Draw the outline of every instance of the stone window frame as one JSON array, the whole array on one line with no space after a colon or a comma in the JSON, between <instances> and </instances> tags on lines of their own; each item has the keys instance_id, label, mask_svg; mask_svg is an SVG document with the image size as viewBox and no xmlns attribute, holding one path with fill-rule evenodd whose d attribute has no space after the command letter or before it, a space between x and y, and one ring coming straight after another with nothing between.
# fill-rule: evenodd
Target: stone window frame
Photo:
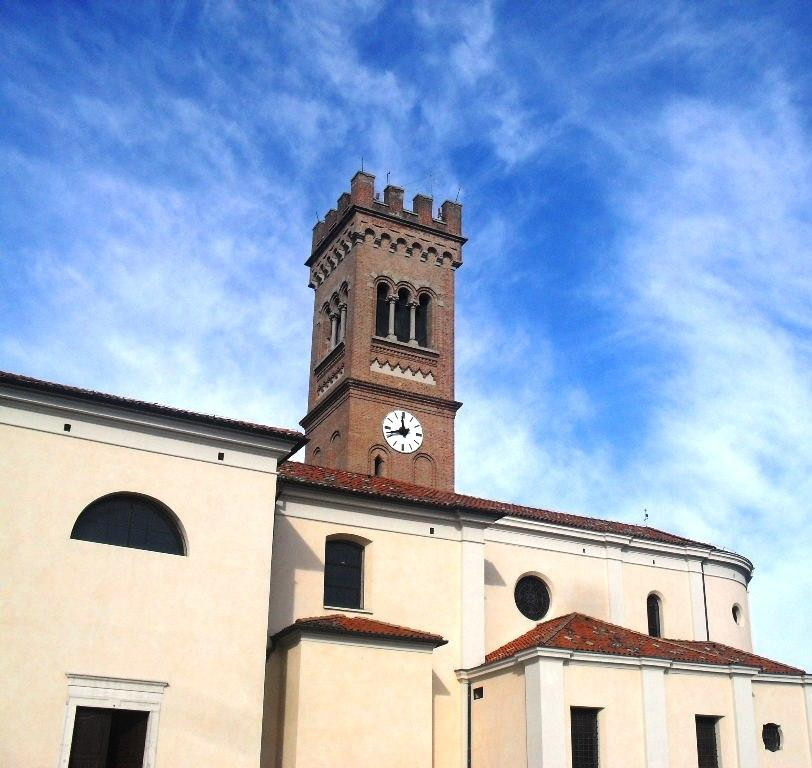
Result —
<instances>
[{"instance_id":1,"label":"stone window frame","mask_svg":"<svg viewBox=\"0 0 812 768\"><path fill-rule=\"evenodd\" d=\"M165 689L170 685L166 682L67 673L68 696L63 734L60 751L59 768L68 768L77 707L86 707L143 711L149 712L148 717L143 768L153 768L156 758L159 720Z\"/></svg>"}]
</instances>

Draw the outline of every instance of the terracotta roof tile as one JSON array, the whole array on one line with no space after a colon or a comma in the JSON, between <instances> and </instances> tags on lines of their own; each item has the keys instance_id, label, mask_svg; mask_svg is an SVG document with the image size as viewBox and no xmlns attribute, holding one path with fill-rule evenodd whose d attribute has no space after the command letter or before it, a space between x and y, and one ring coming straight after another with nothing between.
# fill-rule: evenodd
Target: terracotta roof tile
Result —
<instances>
[{"instance_id":1,"label":"terracotta roof tile","mask_svg":"<svg viewBox=\"0 0 812 768\"><path fill-rule=\"evenodd\" d=\"M8 372L0 371L0 384L7 384L39 392L83 399L103 404L145 411L158 415L217 426L236 429L246 432L289 440L295 440L298 444L296 450L306 442L303 434L294 430L264 425L185 410L154 403L150 403L116 395L50 382Z\"/></svg>"},{"instance_id":2,"label":"terracotta roof tile","mask_svg":"<svg viewBox=\"0 0 812 768\"><path fill-rule=\"evenodd\" d=\"M575 528L603 533L608 533L678 545L708 547L712 546L646 526L635 525L485 499L435 488L426 487L382 477L288 461L280 466L280 479L287 481L344 492L450 509L463 509L492 515L496 518L509 515Z\"/></svg>"},{"instance_id":3,"label":"terracotta roof tile","mask_svg":"<svg viewBox=\"0 0 812 768\"><path fill-rule=\"evenodd\" d=\"M323 616L297 619L294 623L274 635L274 643L284 636L297 631L306 630L312 632L361 636L380 639L401 640L428 644L436 647L448 643L442 636L418 630L412 629L363 617L349 616L341 614L332 614Z\"/></svg>"},{"instance_id":4,"label":"terracotta roof tile","mask_svg":"<svg viewBox=\"0 0 812 768\"><path fill-rule=\"evenodd\" d=\"M735 664L754 667L771 674L803 675L802 670L718 643L657 638L578 613L571 613L539 624L523 635L487 654L486 663L502 660L528 649L539 647L631 657L654 658L682 662L721 665Z\"/></svg>"}]
</instances>

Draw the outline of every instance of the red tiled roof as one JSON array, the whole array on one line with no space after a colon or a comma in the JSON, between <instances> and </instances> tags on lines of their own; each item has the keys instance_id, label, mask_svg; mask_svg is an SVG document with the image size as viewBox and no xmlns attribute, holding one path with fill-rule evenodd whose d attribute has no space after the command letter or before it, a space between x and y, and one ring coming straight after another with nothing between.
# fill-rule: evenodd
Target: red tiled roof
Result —
<instances>
[{"instance_id":1,"label":"red tiled roof","mask_svg":"<svg viewBox=\"0 0 812 768\"><path fill-rule=\"evenodd\" d=\"M295 440L297 444L296 450L306 442L303 434L294 430L257 424L239 420L194 412L154 403L150 403L129 398L71 386L46 381L8 372L0 371L0 383L21 387L29 390L70 397L75 397L103 404L145 411L153 414L229 428L286 440Z\"/></svg>"},{"instance_id":2,"label":"red tiled roof","mask_svg":"<svg viewBox=\"0 0 812 768\"><path fill-rule=\"evenodd\" d=\"M578 613L572 613L541 623L523 635L486 655L486 663L498 661L512 656L522 651L537 647L551 648L632 657L655 658L681 662L722 665L726 666L733 664L756 667L769 674L803 675L802 670L715 642L678 640L653 637Z\"/></svg>"},{"instance_id":3,"label":"red tiled roof","mask_svg":"<svg viewBox=\"0 0 812 768\"><path fill-rule=\"evenodd\" d=\"M319 617L301 618L273 636L274 644L283 636L296 632L304 630L312 632L358 636L380 639L400 640L427 644L437 647L448 643L445 639L438 635L397 625L382 622L364 617L348 616L340 614L333 614Z\"/></svg>"},{"instance_id":4,"label":"red tiled roof","mask_svg":"<svg viewBox=\"0 0 812 768\"><path fill-rule=\"evenodd\" d=\"M611 533L670 544L708 547L712 546L649 527L611 521L485 499L435 488L425 487L391 479L289 461L279 466L281 480L345 492L450 509L463 509L492 515L496 518L509 515L575 528L603 533Z\"/></svg>"}]
</instances>

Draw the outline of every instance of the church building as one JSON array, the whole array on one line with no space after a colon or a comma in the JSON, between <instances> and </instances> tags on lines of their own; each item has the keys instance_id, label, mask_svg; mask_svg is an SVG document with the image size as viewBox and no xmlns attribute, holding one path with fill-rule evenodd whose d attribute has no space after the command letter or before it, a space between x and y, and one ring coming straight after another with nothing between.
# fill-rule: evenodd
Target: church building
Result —
<instances>
[{"instance_id":1,"label":"church building","mask_svg":"<svg viewBox=\"0 0 812 768\"><path fill-rule=\"evenodd\" d=\"M315 229L307 269L314 300L308 401L301 432L182 410L0 372L0 572L3 588L0 720L0 765L10 768L350 768L812 768L812 675L758 655L752 645L748 587L754 566L742 555L653 528L469 496L455 491L454 295L464 244L461 204L417 195L408 209L399 186L376 193L373 175L361 171Z\"/></svg>"}]
</instances>

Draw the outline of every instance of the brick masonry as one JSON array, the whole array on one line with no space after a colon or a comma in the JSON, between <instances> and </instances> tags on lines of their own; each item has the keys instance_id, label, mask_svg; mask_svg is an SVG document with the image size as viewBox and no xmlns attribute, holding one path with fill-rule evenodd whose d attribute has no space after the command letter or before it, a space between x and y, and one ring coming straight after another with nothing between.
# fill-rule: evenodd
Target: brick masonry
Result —
<instances>
[{"instance_id":1,"label":"brick masonry","mask_svg":"<svg viewBox=\"0 0 812 768\"><path fill-rule=\"evenodd\" d=\"M306 454L307 463L372 474L376 456L384 460L383 474L392 478L450 490L454 487L454 417L460 404L454 400L454 275L462 262L461 205L447 200L441 207L440 218L433 218L432 198L417 194L411 211L403 208L403 189L389 185L385 188L383 203L374 196L374 176L360 171L352 178L351 192L342 194L335 209L314 227L312 253L307 262L314 299L308 414L301 423L309 439ZM375 336L377 285L384 281L393 295L404 287L415 302L422 293L430 295L429 340L426 348ZM387 412L402 408L414 414L424 427L424 442L414 454L400 454L387 446L380 425ZM343 340L333 347L331 341L333 324L344 317Z\"/></svg>"}]
</instances>

